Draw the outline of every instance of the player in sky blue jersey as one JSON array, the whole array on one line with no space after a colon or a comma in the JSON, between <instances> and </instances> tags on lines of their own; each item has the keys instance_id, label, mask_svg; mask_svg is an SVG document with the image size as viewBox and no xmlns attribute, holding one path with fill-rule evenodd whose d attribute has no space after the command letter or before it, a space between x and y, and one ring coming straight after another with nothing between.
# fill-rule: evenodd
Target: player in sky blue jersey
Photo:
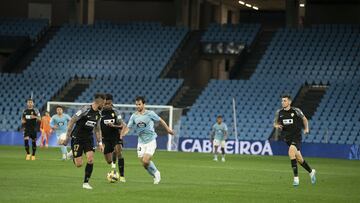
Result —
<instances>
[{"instance_id":1,"label":"player in sky blue jersey","mask_svg":"<svg viewBox=\"0 0 360 203\"><path fill-rule=\"evenodd\" d=\"M70 121L71 117L63 112L63 107L61 106L57 106L56 109L56 114L51 117L50 125L51 127L54 131L56 135L58 140L59 140L61 134L66 134L67 130L68 122ZM68 158L67 155L68 154L67 147L62 145L61 146L62 160L66 160Z\"/></svg>"},{"instance_id":2,"label":"player in sky blue jersey","mask_svg":"<svg viewBox=\"0 0 360 203\"><path fill-rule=\"evenodd\" d=\"M138 143L137 150L138 156L143 166L147 171L154 179L154 184L158 184L161 179L160 172L155 165L151 160L155 152L157 146L156 139L157 135L154 128L154 122L159 122L166 130L169 134L174 135L173 130L169 128L165 121L158 116L155 112L145 109L145 98L139 95L135 100L137 111L133 113L129 120L128 124L127 129L121 132L121 137L125 136L129 131L129 129L134 129L138 137Z\"/></svg>"},{"instance_id":3,"label":"player in sky blue jersey","mask_svg":"<svg viewBox=\"0 0 360 203\"><path fill-rule=\"evenodd\" d=\"M212 126L211 137L212 141L213 139L214 153L214 161L218 161L217 155L219 146L221 147L222 157L222 162L225 162L225 142L227 138L228 132L228 128L226 124L222 121L222 116L218 115L220 116L217 116L217 122Z\"/></svg>"}]
</instances>

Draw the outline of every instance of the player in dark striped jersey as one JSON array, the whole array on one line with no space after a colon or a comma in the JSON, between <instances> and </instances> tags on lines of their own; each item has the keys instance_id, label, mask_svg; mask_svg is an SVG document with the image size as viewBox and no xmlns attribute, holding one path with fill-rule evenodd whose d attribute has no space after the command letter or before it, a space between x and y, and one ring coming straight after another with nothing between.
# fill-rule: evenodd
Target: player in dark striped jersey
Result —
<instances>
[{"instance_id":1,"label":"player in dark striped jersey","mask_svg":"<svg viewBox=\"0 0 360 203\"><path fill-rule=\"evenodd\" d=\"M108 164L111 164L112 169L115 170L116 168L116 159L118 160L118 164L120 176L120 182L126 182L124 175L124 159L122 153L123 141L120 137L121 131L123 129L125 130L127 127L122 118L121 112L113 107L113 96L110 94L106 94L106 99L104 107L102 111L102 115L100 123L102 137L104 148L104 157Z\"/></svg>"},{"instance_id":2,"label":"player in dark striped jersey","mask_svg":"<svg viewBox=\"0 0 360 203\"><path fill-rule=\"evenodd\" d=\"M73 154L74 159L73 160L76 167L81 167L83 163L82 158L82 154L85 153L87 158L87 163L85 169L85 173L83 185L83 189L93 189L89 184L89 180L91 176L93 169L93 160L95 150L93 140L93 131L95 132L99 150L103 151L101 135L100 127L98 124L101 117L100 111L105 103L105 95L101 94L95 94L93 103L82 108L73 116L69 122L66 137L67 138L59 143L66 146L71 136L71 147Z\"/></svg>"},{"instance_id":3,"label":"player in dark striped jersey","mask_svg":"<svg viewBox=\"0 0 360 203\"><path fill-rule=\"evenodd\" d=\"M36 145L37 131L37 123L42 120L41 119L39 110L36 108L34 108L34 103L33 99L30 98L26 100L27 104L27 108L23 111L21 120L24 128L24 144L27 155L26 156L26 160L35 160ZM29 139L31 139L32 143L32 155L30 155L29 146Z\"/></svg>"},{"instance_id":4,"label":"player in dark striped jersey","mask_svg":"<svg viewBox=\"0 0 360 203\"><path fill-rule=\"evenodd\" d=\"M288 94L281 97L282 108L277 111L275 117L274 123L274 127L281 130L281 135L285 140L289 148L288 154L291 161L291 165L293 170L294 176L293 186L299 186L299 180L298 173L297 162L306 170L309 172L312 184L315 184L316 180L316 171L310 167L306 161L304 160L300 151L301 149L302 135L301 131L304 126L304 134L308 134L309 132L308 120L303 113L299 108L291 107L291 98Z\"/></svg>"}]
</instances>

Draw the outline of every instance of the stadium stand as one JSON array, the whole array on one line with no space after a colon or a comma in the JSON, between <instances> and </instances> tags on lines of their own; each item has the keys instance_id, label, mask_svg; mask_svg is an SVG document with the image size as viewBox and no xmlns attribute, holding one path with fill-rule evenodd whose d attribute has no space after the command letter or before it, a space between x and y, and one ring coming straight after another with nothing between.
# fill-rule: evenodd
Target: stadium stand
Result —
<instances>
[{"instance_id":1,"label":"stadium stand","mask_svg":"<svg viewBox=\"0 0 360 203\"><path fill-rule=\"evenodd\" d=\"M207 30L204 34L201 40L203 42L232 42L243 43L247 45L248 45L252 44L256 36L260 29L260 24L222 24L224 25L216 24L210 24Z\"/></svg>"},{"instance_id":2,"label":"stadium stand","mask_svg":"<svg viewBox=\"0 0 360 203\"><path fill-rule=\"evenodd\" d=\"M236 98L237 110L237 122L239 139L246 140L267 140L272 132L272 124L276 109L280 108L279 97L282 93L290 93L294 98L304 83L329 85L327 91L310 123L312 135L305 138L305 142L323 143L360 144L360 116L358 108L360 104L360 39L359 25L318 25L309 28L301 29L279 29L250 80L245 81L237 80L226 81L212 80L208 85L186 116L182 118L182 133L189 137L208 138L212 124L215 120L216 115L220 114L224 116L224 121L232 127L232 98ZM230 127L230 139L234 132Z\"/></svg>"},{"instance_id":3,"label":"stadium stand","mask_svg":"<svg viewBox=\"0 0 360 203\"><path fill-rule=\"evenodd\" d=\"M30 19L10 18L0 18L0 36L27 36L33 41L37 41L45 32L49 25L49 23L47 19Z\"/></svg>"},{"instance_id":4,"label":"stadium stand","mask_svg":"<svg viewBox=\"0 0 360 203\"><path fill-rule=\"evenodd\" d=\"M0 76L0 84L2 88L0 90L0 101L1 105L0 110L0 129L5 131L9 131L18 129L21 125L21 115L22 111L25 107L27 97L29 99L32 93L35 100L36 107L41 107L45 105L51 98L67 81L64 77L54 76L50 74L43 77L39 75L40 76L32 76L24 74L14 74L2 73Z\"/></svg>"},{"instance_id":5,"label":"stadium stand","mask_svg":"<svg viewBox=\"0 0 360 203\"><path fill-rule=\"evenodd\" d=\"M100 22L92 26L85 26L68 24L61 27L54 37L31 63L22 74L1 74L1 85L6 88L1 88L2 102L2 113L0 130L15 130L21 125L20 114L25 105L25 99L29 97L32 91L38 108L42 108L50 98L72 78L77 77L93 78L93 84L75 101L80 102L90 102L93 94L98 90L115 93L117 102L133 103L134 95L142 93L148 98L149 103L158 104L167 104L182 83L182 79L159 79L159 75L172 56L187 32L186 28L165 27L157 23L146 23L140 22L136 23L116 24L105 22Z\"/></svg>"}]
</instances>

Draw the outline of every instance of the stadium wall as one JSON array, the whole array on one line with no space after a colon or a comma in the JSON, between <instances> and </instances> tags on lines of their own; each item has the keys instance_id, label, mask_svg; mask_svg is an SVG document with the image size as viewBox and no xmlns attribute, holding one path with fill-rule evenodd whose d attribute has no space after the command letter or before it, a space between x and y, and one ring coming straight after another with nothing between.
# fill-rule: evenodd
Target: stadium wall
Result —
<instances>
[{"instance_id":1,"label":"stadium wall","mask_svg":"<svg viewBox=\"0 0 360 203\"><path fill-rule=\"evenodd\" d=\"M278 141L243 141L227 140L225 150L227 154L257 155L276 156L278 155L283 156L287 156L288 150L287 146L284 142ZM336 144L312 143L302 143L301 152L306 157L313 157L332 158L356 160L360 160L360 148L358 145ZM179 141L179 151L185 152L189 152L212 153L212 145L209 139L198 139L181 137ZM23 145L23 132L13 131L15 132L0 132L0 145ZM125 148L137 148L137 136L126 136L124 139ZM167 136L158 136L157 141L157 148L163 150L167 150ZM49 147L58 147L56 135L51 135L49 142ZM40 144L40 133L38 133L37 143Z\"/></svg>"},{"instance_id":2,"label":"stadium wall","mask_svg":"<svg viewBox=\"0 0 360 203\"><path fill-rule=\"evenodd\" d=\"M227 140L225 150L227 154L235 154L258 155L266 155L271 156L276 155L287 156L288 152L288 147L284 142L278 141L243 141ZM360 160L360 149L358 145L335 144L311 143L303 143L301 149L302 154L306 157L338 158L341 159L353 159ZM212 145L209 139L180 138L179 145L179 151L188 152L193 152L210 153L212 150Z\"/></svg>"}]
</instances>

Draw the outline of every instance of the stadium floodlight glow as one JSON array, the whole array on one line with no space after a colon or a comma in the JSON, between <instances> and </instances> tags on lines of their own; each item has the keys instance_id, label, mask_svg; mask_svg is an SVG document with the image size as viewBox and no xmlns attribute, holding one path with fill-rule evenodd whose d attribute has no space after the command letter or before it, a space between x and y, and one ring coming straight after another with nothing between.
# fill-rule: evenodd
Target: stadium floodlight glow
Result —
<instances>
[{"instance_id":1,"label":"stadium floodlight glow","mask_svg":"<svg viewBox=\"0 0 360 203\"><path fill-rule=\"evenodd\" d=\"M245 5L245 2L241 1L238 1L239 4Z\"/></svg>"},{"instance_id":2,"label":"stadium floodlight glow","mask_svg":"<svg viewBox=\"0 0 360 203\"><path fill-rule=\"evenodd\" d=\"M253 6L250 4L246 4L244 5L251 8Z\"/></svg>"},{"instance_id":3,"label":"stadium floodlight glow","mask_svg":"<svg viewBox=\"0 0 360 203\"><path fill-rule=\"evenodd\" d=\"M305 4L304 3L300 3L299 7L300 6L301 7L305 7Z\"/></svg>"},{"instance_id":4,"label":"stadium floodlight glow","mask_svg":"<svg viewBox=\"0 0 360 203\"><path fill-rule=\"evenodd\" d=\"M259 10L259 8L255 6L251 7L256 10Z\"/></svg>"}]
</instances>

